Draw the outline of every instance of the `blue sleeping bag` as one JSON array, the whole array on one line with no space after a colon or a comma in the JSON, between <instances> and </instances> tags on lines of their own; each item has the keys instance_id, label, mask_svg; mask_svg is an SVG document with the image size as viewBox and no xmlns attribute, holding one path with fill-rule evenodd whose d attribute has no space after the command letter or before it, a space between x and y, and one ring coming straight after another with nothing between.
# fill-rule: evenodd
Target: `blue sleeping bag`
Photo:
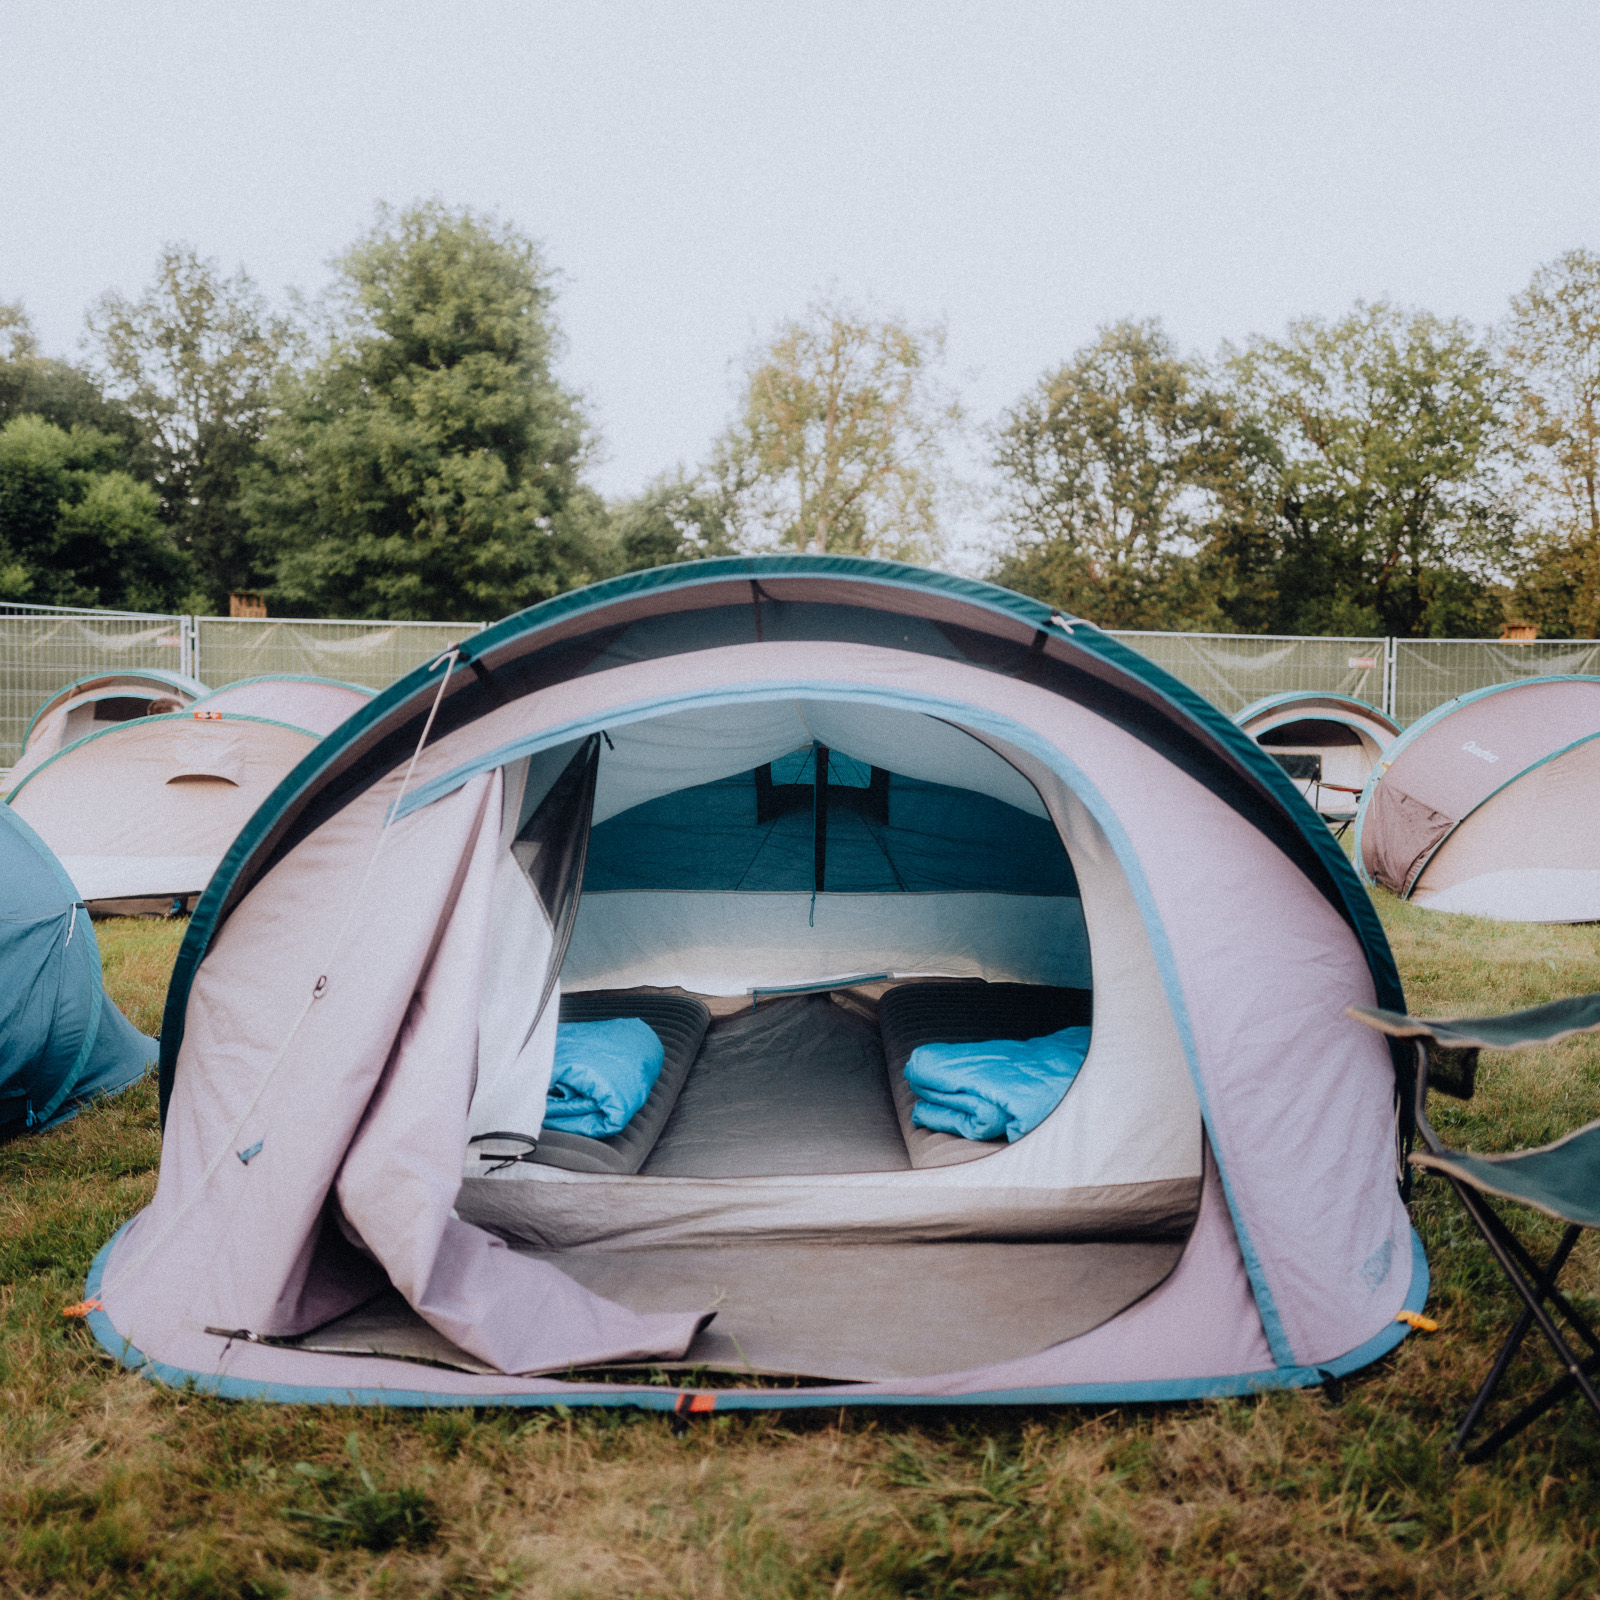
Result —
<instances>
[{"instance_id":1,"label":"blue sleeping bag","mask_svg":"<svg viewBox=\"0 0 1600 1600\"><path fill-rule=\"evenodd\" d=\"M1092 1031L1088 1026L1075 1026L1027 1041L994 1041L966 1044L927 1044L912 1052L903 1071L916 1096L911 1121L917 1126L974 1140L1018 1139L1038 1125L1059 1103L1074 1080L1086 1056Z\"/></svg>"},{"instance_id":2,"label":"blue sleeping bag","mask_svg":"<svg viewBox=\"0 0 1600 1600\"><path fill-rule=\"evenodd\" d=\"M665 1052L660 1038L650 1026L636 1017L602 1021L558 1024L552 1081L548 1090L544 1126L566 1133L602 1139L620 1132L644 1104L662 1070Z\"/></svg>"}]
</instances>

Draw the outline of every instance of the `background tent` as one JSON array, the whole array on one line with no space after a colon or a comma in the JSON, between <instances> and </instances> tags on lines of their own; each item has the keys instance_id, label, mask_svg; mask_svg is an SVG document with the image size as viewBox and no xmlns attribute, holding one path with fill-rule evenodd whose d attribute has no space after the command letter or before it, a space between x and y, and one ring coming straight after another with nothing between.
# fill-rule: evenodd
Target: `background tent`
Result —
<instances>
[{"instance_id":1,"label":"background tent","mask_svg":"<svg viewBox=\"0 0 1600 1600\"><path fill-rule=\"evenodd\" d=\"M259 676L235 681L207 694L196 704L195 709L264 718L293 725L325 736L374 697L374 691L358 685L313 676L284 674Z\"/></svg>"},{"instance_id":2,"label":"background tent","mask_svg":"<svg viewBox=\"0 0 1600 1600\"><path fill-rule=\"evenodd\" d=\"M278 783L315 746L318 736L307 730L257 718L185 712L113 724L61 750L33 770L11 791L10 804L54 851L83 899L98 908L135 909L131 903L198 896L243 824Z\"/></svg>"},{"instance_id":3,"label":"background tent","mask_svg":"<svg viewBox=\"0 0 1600 1600\"><path fill-rule=\"evenodd\" d=\"M1377 708L1351 696L1293 691L1259 699L1235 714L1233 721L1276 759L1319 813L1328 818L1353 817L1371 771L1400 732L1398 725Z\"/></svg>"},{"instance_id":4,"label":"background tent","mask_svg":"<svg viewBox=\"0 0 1600 1600\"><path fill-rule=\"evenodd\" d=\"M1600 919L1600 677L1526 678L1455 699L1412 726L1394 743L1363 797L1355 830L1362 877L1430 909L1525 921L1570 922Z\"/></svg>"},{"instance_id":5,"label":"background tent","mask_svg":"<svg viewBox=\"0 0 1600 1600\"><path fill-rule=\"evenodd\" d=\"M715 1405L1171 1398L1320 1382L1389 1350L1426 1294L1426 1267L1397 1189L1398 1080L1386 1043L1344 1014L1351 1002L1399 1007L1400 987L1380 927L1348 861L1276 764L1208 703L1097 629L990 586L886 562L773 556L655 569L561 597L501 623L392 687L328 738L250 820L198 905L176 967L163 1028L163 1163L155 1200L100 1255L90 1282L95 1333L126 1362L224 1394L391 1403L674 1402L649 1382L577 1382L566 1369L661 1361L829 1379L812 1387L716 1390ZM1016 1140L916 1140L902 1125L894 1074L914 1042L1034 1036L1064 1018L1093 1022L1087 1059L1054 1111ZM666 1095L610 1141L542 1129L558 1022L647 1015L664 1043Z\"/></svg>"},{"instance_id":6,"label":"background tent","mask_svg":"<svg viewBox=\"0 0 1600 1600\"><path fill-rule=\"evenodd\" d=\"M174 710L184 709L207 692L204 684L184 674L157 669L136 669L84 678L60 690L41 705L25 731L22 753L7 777L7 787L15 788L32 769L67 745L110 724Z\"/></svg>"},{"instance_id":7,"label":"background tent","mask_svg":"<svg viewBox=\"0 0 1600 1600\"><path fill-rule=\"evenodd\" d=\"M0 1140L65 1121L85 1102L129 1085L156 1063L157 1044L138 1032L103 992L98 948L93 927L71 883L42 840L6 805L0 802L0 1008Z\"/></svg>"}]
</instances>

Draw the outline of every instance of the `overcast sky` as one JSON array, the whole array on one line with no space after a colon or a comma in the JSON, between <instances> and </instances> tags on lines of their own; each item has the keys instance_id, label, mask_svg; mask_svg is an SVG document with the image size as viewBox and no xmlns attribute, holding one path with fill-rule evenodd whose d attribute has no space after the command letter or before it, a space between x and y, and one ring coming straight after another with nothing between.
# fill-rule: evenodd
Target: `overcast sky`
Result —
<instances>
[{"instance_id":1,"label":"overcast sky","mask_svg":"<svg viewBox=\"0 0 1600 1600\"><path fill-rule=\"evenodd\" d=\"M1151 0L1147 3L690 3L167 3L0 0L0 299L23 299L50 354L76 355L85 305L107 286L137 292L165 239L249 268L270 293L322 285L328 259L370 225L374 203L433 196L494 211L537 237L560 274L565 377L586 395L605 442L596 485L623 494L665 468L698 461L729 413L740 354L823 285L950 329L950 369L978 418L991 416L1111 318L1157 314L1189 350L1381 296L1489 322L1538 263L1578 244L1600 249L1600 4Z\"/></svg>"}]
</instances>

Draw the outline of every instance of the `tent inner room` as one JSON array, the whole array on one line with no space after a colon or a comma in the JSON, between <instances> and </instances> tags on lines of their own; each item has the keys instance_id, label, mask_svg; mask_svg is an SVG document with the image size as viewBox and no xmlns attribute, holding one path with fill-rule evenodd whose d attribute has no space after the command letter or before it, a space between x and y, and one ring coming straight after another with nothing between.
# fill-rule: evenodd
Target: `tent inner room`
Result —
<instances>
[{"instance_id":1,"label":"tent inner room","mask_svg":"<svg viewBox=\"0 0 1600 1600\"><path fill-rule=\"evenodd\" d=\"M779 698L673 711L592 733L508 764L478 1067L458 1214L635 1311L716 1309L682 1365L734 1373L861 1381L959 1371L1028 1355L1084 1333L1151 1291L1176 1265L1197 1213L1202 1165L1200 1112L1160 968L1127 873L1086 803L1039 758L949 717L848 699ZM311 1348L383 1350L473 1365L418 1319L379 1304L302 1340Z\"/></svg>"}]
</instances>

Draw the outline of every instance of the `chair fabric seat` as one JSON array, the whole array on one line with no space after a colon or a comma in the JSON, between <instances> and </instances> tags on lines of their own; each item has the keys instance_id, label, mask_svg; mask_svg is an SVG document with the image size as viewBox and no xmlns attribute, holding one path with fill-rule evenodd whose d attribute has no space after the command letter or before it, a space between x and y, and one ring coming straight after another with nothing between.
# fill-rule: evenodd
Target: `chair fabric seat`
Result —
<instances>
[{"instance_id":1,"label":"chair fabric seat","mask_svg":"<svg viewBox=\"0 0 1600 1600\"><path fill-rule=\"evenodd\" d=\"M1487 1155L1453 1151L1412 1153L1412 1164L1453 1176L1479 1190L1512 1199L1531 1206L1559 1220L1589 1228L1600 1227L1600 1120L1577 1130L1549 1145L1526 1151Z\"/></svg>"}]
</instances>

